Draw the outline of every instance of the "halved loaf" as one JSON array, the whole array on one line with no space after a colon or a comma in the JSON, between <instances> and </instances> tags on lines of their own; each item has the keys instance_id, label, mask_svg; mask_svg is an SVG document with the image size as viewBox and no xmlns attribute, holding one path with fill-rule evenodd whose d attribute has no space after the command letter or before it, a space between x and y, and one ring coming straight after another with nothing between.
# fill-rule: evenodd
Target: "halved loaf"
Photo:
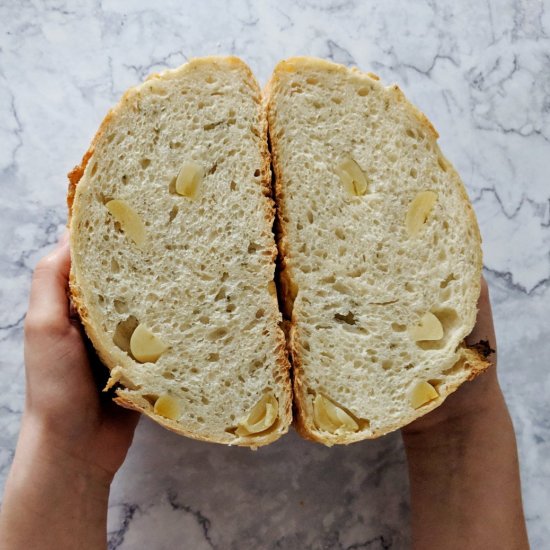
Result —
<instances>
[{"instance_id":1,"label":"halved loaf","mask_svg":"<svg viewBox=\"0 0 550 550\"><path fill-rule=\"evenodd\" d=\"M374 75L313 58L293 58L278 64L267 88L267 110L278 207L278 241L281 260L281 282L286 314L291 320L290 341L294 372L294 399L297 411L297 428L304 436L329 445L373 438L396 429L437 407L450 393L489 364L462 342L474 326L482 263L479 234L476 219L459 176L439 150L436 132L425 116L409 103L397 86L384 87Z\"/></svg>"},{"instance_id":2,"label":"halved loaf","mask_svg":"<svg viewBox=\"0 0 550 550\"><path fill-rule=\"evenodd\" d=\"M140 411L170 429L193 438L222 443L258 447L276 439L286 432L291 421L291 388L274 282L276 248L272 231L273 211L266 122L258 86L248 67L235 57L197 59L179 68L151 76L145 83L126 92L118 105L106 117L80 165L71 172L69 194L72 261L71 294L89 336L104 363L111 369L110 386L116 386L117 403Z\"/></svg>"}]
</instances>

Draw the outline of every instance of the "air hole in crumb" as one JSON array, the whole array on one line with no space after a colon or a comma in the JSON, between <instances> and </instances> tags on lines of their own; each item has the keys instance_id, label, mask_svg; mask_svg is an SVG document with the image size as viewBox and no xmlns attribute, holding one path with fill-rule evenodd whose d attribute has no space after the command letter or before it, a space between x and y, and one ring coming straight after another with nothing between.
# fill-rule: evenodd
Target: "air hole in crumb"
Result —
<instances>
[{"instance_id":1,"label":"air hole in crumb","mask_svg":"<svg viewBox=\"0 0 550 550\"><path fill-rule=\"evenodd\" d=\"M259 169L256 169L254 173L254 177L259 177L261 172L260 171Z\"/></svg>"},{"instance_id":2,"label":"air hole in crumb","mask_svg":"<svg viewBox=\"0 0 550 550\"><path fill-rule=\"evenodd\" d=\"M344 283L340 281L337 281L332 285L334 290L343 294L349 295L353 295L353 290Z\"/></svg>"},{"instance_id":3,"label":"air hole in crumb","mask_svg":"<svg viewBox=\"0 0 550 550\"><path fill-rule=\"evenodd\" d=\"M384 371L390 370L392 366L392 362L389 360L384 360L381 365L383 370L386 370Z\"/></svg>"},{"instance_id":4,"label":"air hole in crumb","mask_svg":"<svg viewBox=\"0 0 550 550\"><path fill-rule=\"evenodd\" d=\"M309 209L306 215L308 221L311 225L312 224L314 219L313 212L312 213Z\"/></svg>"},{"instance_id":5,"label":"air hole in crumb","mask_svg":"<svg viewBox=\"0 0 550 550\"><path fill-rule=\"evenodd\" d=\"M129 352L130 348L130 339L134 331L137 327L139 323L138 319L135 316L131 315L124 320L118 323L113 336L113 343L120 349L125 352Z\"/></svg>"},{"instance_id":6,"label":"air hole in crumb","mask_svg":"<svg viewBox=\"0 0 550 550\"><path fill-rule=\"evenodd\" d=\"M344 315L339 313L334 314L334 319L337 321L350 325L356 325L356 320L353 313L352 312L348 312L348 313Z\"/></svg>"},{"instance_id":7,"label":"air hole in crumb","mask_svg":"<svg viewBox=\"0 0 550 550\"><path fill-rule=\"evenodd\" d=\"M391 324L392 330L395 332L403 332L406 330L407 326L402 324L396 323L395 322Z\"/></svg>"},{"instance_id":8,"label":"air hole in crumb","mask_svg":"<svg viewBox=\"0 0 550 550\"><path fill-rule=\"evenodd\" d=\"M123 300L119 299L115 299L114 302L114 307L117 313L121 314L126 313L127 313L129 309L127 303Z\"/></svg>"},{"instance_id":9,"label":"air hole in crumb","mask_svg":"<svg viewBox=\"0 0 550 550\"><path fill-rule=\"evenodd\" d=\"M262 310L261 308L256 311L255 316L258 320L259 319L264 316L265 312L263 308Z\"/></svg>"},{"instance_id":10,"label":"air hole in crumb","mask_svg":"<svg viewBox=\"0 0 550 550\"><path fill-rule=\"evenodd\" d=\"M411 168L409 172L410 176L414 178L418 177L417 176L417 169L415 168Z\"/></svg>"},{"instance_id":11,"label":"air hole in crumb","mask_svg":"<svg viewBox=\"0 0 550 550\"><path fill-rule=\"evenodd\" d=\"M205 315L203 315L199 317L199 321L203 324L208 324L210 321L209 317Z\"/></svg>"},{"instance_id":12,"label":"air hole in crumb","mask_svg":"<svg viewBox=\"0 0 550 550\"><path fill-rule=\"evenodd\" d=\"M428 382L430 384L437 390L442 384L443 382L443 380L439 379L429 379Z\"/></svg>"},{"instance_id":13,"label":"air hole in crumb","mask_svg":"<svg viewBox=\"0 0 550 550\"><path fill-rule=\"evenodd\" d=\"M440 168L443 172L447 172L447 166L445 162L442 157L438 156L438 164Z\"/></svg>"},{"instance_id":14,"label":"air hole in crumb","mask_svg":"<svg viewBox=\"0 0 550 550\"><path fill-rule=\"evenodd\" d=\"M115 258L111 258L111 273L113 273L115 274L120 272L120 266L116 259Z\"/></svg>"},{"instance_id":15,"label":"air hole in crumb","mask_svg":"<svg viewBox=\"0 0 550 550\"><path fill-rule=\"evenodd\" d=\"M363 97L367 96L370 92L371 91L369 87L362 87L357 90L357 94L362 97Z\"/></svg>"},{"instance_id":16,"label":"air hole in crumb","mask_svg":"<svg viewBox=\"0 0 550 550\"><path fill-rule=\"evenodd\" d=\"M171 223L176 217L178 213L179 209L177 205L174 205L170 211L169 216L169 223Z\"/></svg>"},{"instance_id":17,"label":"air hole in crumb","mask_svg":"<svg viewBox=\"0 0 550 550\"><path fill-rule=\"evenodd\" d=\"M140 160L140 164L143 169L145 169L151 164L151 160L147 158L143 158Z\"/></svg>"},{"instance_id":18,"label":"air hole in crumb","mask_svg":"<svg viewBox=\"0 0 550 550\"><path fill-rule=\"evenodd\" d=\"M212 341L217 340L222 338L228 334L228 332L227 328L223 327L219 327L211 331L208 335L208 339Z\"/></svg>"},{"instance_id":19,"label":"air hole in crumb","mask_svg":"<svg viewBox=\"0 0 550 550\"><path fill-rule=\"evenodd\" d=\"M230 189L231 191L235 191L237 189L237 185L235 181L231 181L230 184Z\"/></svg>"},{"instance_id":20,"label":"air hole in crumb","mask_svg":"<svg viewBox=\"0 0 550 550\"><path fill-rule=\"evenodd\" d=\"M231 304L228 304L226 308L226 312L230 313L234 311L235 311L236 307L235 305L230 303Z\"/></svg>"},{"instance_id":21,"label":"air hole in crumb","mask_svg":"<svg viewBox=\"0 0 550 550\"><path fill-rule=\"evenodd\" d=\"M342 99L339 97L332 97L331 100L334 103L338 105L342 103Z\"/></svg>"},{"instance_id":22,"label":"air hole in crumb","mask_svg":"<svg viewBox=\"0 0 550 550\"><path fill-rule=\"evenodd\" d=\"M154 406L159 397L157 394L145 394L141 396L144 399L152 406Z\"/></svg>"},{"instance_id":23,"label":"air hole in crumb","mask_svg":"<svg viewBox=\"0 0 550 550\"><path fill-rule=\"evenodd\" d=\"M406 130L406 135L412 138L414 138L416 137L415 132L411 129L410 128Z\"/></svg>"},{"instance_id":24,"label":"air hole in crumb","mask_svg":"<svg viewBox=\"0 0 550 550\"><path fill-rule=\"evenodd\" d=\"M453 274L455 273L450 273L445 279L440 282L440 288L443 289L447 287L451 282L457 280L455 275Z\"/></svg>"},{"instance_id":25,"label":"air hole in crumb","mask_svg":"<svg viewBox=\"0 0 550 550\"><path fill-rule=\"evenodd\" d=\"M318 84L319 81L318 78L311 76L306 78L306 82L311 85L315 85Z\"/></svg>"},{"instance_id":26,"label":"air hole in crumb","mask_svg":"<svg viewBox=\"0 0 550 550\"><path fill-rule=\"evenodd\" d=\"M345 240L346 238L346 236L344 230L341 228L336 228L334 232L338 239Z\"/></svg>"},{"instance_id":27,"label":"air hole in crumb","mask_svg":"<svg viewBox=\"0 0 550 550\"><path fill-rule=\"evenodd\" d=\"M96 174L98 166L97 161L92 167L91 171L91 175L92 177Z\"/></svg>"},{"instance_id":28,"label":"air hole in crumb","mask_svg":"<svg viewBox=\"0 0 550 550\"><path fill-rule=\"evenodd\" d=\"M247 250L249 254L250 253L254 253L258 251L261 247L259 244L252 242L250 242Z\"/></svg>"},{"instance_id":29,"label":"air hole in crumb","mask_svg":"<svg viewBox=\"0 0 550 550\"><path fill-rule=\"evenodd\" d=\"M355 278L360 277L365 273L365 269L357 267L351 270L346 274L349 276Z\"/></svg>"},{"instance_id":30,"label":"air hole in crumb","mask_svg":"<svg viewBox=\"0 0 550 550\"><path fill-rule=\"evenodd\" d=\"M226 291L225 287L221 287L214 299L216 301L218 301L224 299L226 296Z\"/></svg>"},{"instance_id":31,"label":"air hole in crumb","mask_svg":"<svg viewBox=\"0 0 550 550\"><path fill-rule=\"evenodd\" d=\"M170 380L173 380L175 377L173 373L169 371L164 371L162 374L163 378Z\"/></svg>"},{"instance_id":32,"label":"air hole in crumb","mask_svg":"<svg viewBox=\"0 0 550 550\"><path fill-rule=\"evenodd\" d=\"M414 290L414 285L409 282L406 282L404 286L405 290L408 292L413 292Z\"/></svg>"},{"instance_id":33,"label":"air hole in crumb","mask_svg":"<svg viewBox=\"0 0 550 550\"><path fill-rule=\"evenodd\" d=\"M212 362L218 362L220 357L218 353L210 353L207 357L207 361Z\"/></svg>"}]
</instances>

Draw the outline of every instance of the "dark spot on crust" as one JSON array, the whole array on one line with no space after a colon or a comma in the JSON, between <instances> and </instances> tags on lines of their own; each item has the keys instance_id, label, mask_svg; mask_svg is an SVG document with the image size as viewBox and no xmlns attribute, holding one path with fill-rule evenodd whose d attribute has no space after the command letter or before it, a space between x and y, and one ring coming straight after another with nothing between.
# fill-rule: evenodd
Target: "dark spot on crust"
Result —
<instances>
[{"instance_id":1,"label":"dark spot on crust","mask_svg":"<svg viewBox=\"0 0 550 550\"><path fill-rule=\"evenodd\" d=\"M495 350L490 347L488 340L480 340L479 342L468 347L472 348L470 349L475 349L479 354L485 358L488 358L490 355L495 353Z\"/></svg>"}]
</instances>

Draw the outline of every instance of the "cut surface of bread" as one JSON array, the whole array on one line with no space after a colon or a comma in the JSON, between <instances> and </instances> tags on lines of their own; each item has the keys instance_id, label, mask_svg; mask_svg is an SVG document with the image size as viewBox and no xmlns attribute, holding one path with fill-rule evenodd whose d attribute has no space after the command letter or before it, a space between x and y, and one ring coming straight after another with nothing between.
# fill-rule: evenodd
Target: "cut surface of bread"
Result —
<instances>
[{"instance_id":1,"label":"cut surface of bread","mask_svg":"<svg viewBox=\"0 0 550 550\"><path fill-rule=\"evenodd\" d=\"M258 86L248 67L235 57L195 59L179 68L151 76L145 83L127 91L117 106L107 115L81 164L70 173L69 197L72 262L71 295L92 343L111 372L109 386L115 386L118 404L143 412L167 428L196 439L254 447L272 442L286 432L291 421L291 394L284 340L274 281L276 249L272 228L274 214L265 115Z\"/></svg>"},{"instance_id":2,"label":"cut surface of bread","mask_svg":"<svg viewBox=\"0 0 550 550\"><path fill-rule=\"evenodd\" d=\"M294 372L294 395L297 428L303 436L330 445L376 437L399 428L435 408L458 386L486 368L489 362L463 342L475 324L482 264L480 237L475 216L459 176L439 150L436 132L424 115L408 102L397 86L383 87L377 76L313 58L292 58L278 64L267 87L266 100L278 212L278 241L281 264L280 283L286 317L290 318L290 346Z\"/></svg>"}]
</instances>

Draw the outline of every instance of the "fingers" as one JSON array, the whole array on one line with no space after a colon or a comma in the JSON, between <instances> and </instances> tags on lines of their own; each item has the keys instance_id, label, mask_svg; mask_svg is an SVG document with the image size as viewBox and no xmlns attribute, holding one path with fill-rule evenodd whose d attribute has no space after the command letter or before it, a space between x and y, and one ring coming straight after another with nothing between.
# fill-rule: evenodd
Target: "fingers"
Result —
<instances>
[{"instance_id":1,"label":"fingers","mask_svg":"<svg viewBox=\"0 0 550 550\"><path fill-rule=\"evenodd\" d=\"M69 307L67 293L68 280L70 268L70 253L68 239L68 235L64 235L60 240L56 249L42 259L38 264L34 272L31 288L29 307L25 323L26 330L42 329L46 327L50 330L64 329L70 325L69 316Z\"/></svg>"},{"instance_id":2,"label":"fingers","mask_svg":"<svg viewBox=\"0 0 550 550\"><path fill-rule=\"evenodd\" d=\"M496 339L491 306L488 286L484 278L481 279L481 290L478 302L478 313L475 326L470 334L466 339L467 345L474 346L486 342L489 348L487 351L493 351L489 358L494 359L496 352Z\"/></svg>"}]
</instances>

